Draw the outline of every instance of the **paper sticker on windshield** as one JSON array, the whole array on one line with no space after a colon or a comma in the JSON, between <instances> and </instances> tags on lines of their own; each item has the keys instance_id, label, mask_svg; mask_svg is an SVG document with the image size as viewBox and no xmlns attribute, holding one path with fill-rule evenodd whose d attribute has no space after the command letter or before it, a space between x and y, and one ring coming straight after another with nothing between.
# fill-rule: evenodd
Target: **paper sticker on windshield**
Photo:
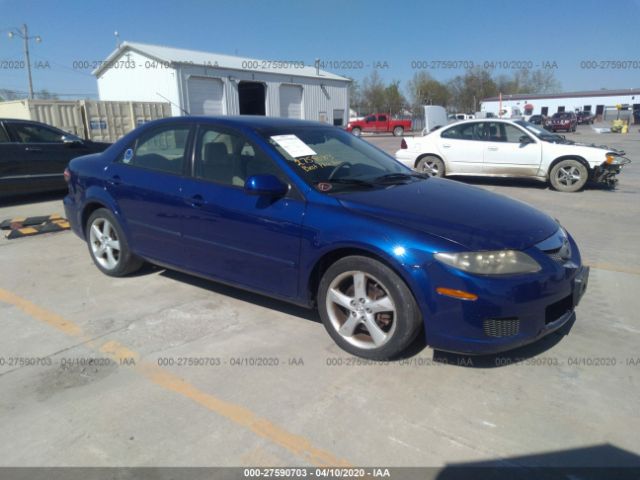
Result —
<instances>
[{"instance_id":1,"label":"paper sticker on windshield","mask_svg":"<svg viewBox=\"0 0 640 480\"><path fill-rule=\"evenodd\" d=\"M124 152L123 161L123 162L127 164L130 163L131 160L133 156L133 150L129 148Z\"/></svg>"},{"instance_id":2,"label":"paper sticker on windshield","mask_svg":"<svg viewBox=\"0 0 640 480\"><path fill-rule=\"evenodd\" d=\"M317 186L318 190L322 192L327 192L331 190L332 189L332 185L329 183L325 182L321 182L317 184Z\"/></svg>"},{"instance_id":3,"label":"paper sticker on windshield","mask_svg":"<svg viewBox=\"0 0 640 480\"><path fill-rule=\"evenodd\" d=\"M280 135L272 136L271 139L275 141L289 155L294 158L310 156L316 155L316 152L314 151L298 137L293 134L288 134L286 135Z\"/></svg>"}]
</instances>

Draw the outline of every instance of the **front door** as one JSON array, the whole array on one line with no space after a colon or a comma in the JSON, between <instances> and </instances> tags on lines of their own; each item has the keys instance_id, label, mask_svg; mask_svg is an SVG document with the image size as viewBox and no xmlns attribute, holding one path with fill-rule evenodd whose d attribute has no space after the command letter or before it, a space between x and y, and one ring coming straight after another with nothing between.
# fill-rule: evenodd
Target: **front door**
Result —
<instances>
[{"instance_id":1,"label":"front door","mask_svg":"<svg viewBox=\"0 0 640 480\"><path fill-rule=\"evenodd\" d=\"M522 176L536 176L541 160L541 146L540 142L524 131L514 125L500 122L489 122L485 139L484 160L484 168L483 172L488 174ZM522 141L522 137L526 137L530 142Z\"/></svg>"},{"instance_id":2,"label":"front door","mask_svg":"<svg viewBox=\"0 0 640 480\"><path fill-rule=\"evenodd\" d=\"M247 194L243 188L245 180L252 175L273 174L286 181L286 177L272 160L241 133L215 126L200 126L197 136L193 177L185 184L184 199L191 204L191 209L185 220L183 232L190 270L240 286L284 297L295 297L298 293L298 274L302 223L305 206L304 200L291 192L280 199Z\"/></svg>"}]
</instances>

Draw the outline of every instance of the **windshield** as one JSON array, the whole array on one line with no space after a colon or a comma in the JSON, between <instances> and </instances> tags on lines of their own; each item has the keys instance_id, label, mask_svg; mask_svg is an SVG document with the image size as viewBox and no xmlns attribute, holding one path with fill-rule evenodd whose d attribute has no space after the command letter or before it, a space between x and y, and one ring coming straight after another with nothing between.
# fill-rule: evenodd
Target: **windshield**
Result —
<instances>
[{"instance_id":1,"label":"windshield","mask_svg":"<svg viewBox=\"0 0 640 480\"><path fill-rule=\"evenodd\" d=\"M536 125L526 121L519 120L514 122L515 123L525 128L532 133L538 138L542 140L555 142L565 140L560 136L552 133Z\"/></svg>"},{"instance_id":2,"label":"windshield","mask_svg":"<svg viewBox=\"0 0 640 480\"><path fill-rule=\"evenodd\" d=\"M335 128L311 127L304 126L274 130L263 130L259 132L289 163L300 178L321 192L330 193L366 188L385 188L391 185L424 179L425 177L412 171L370 144L342 130Z\"/></svg>"}]
</instances>

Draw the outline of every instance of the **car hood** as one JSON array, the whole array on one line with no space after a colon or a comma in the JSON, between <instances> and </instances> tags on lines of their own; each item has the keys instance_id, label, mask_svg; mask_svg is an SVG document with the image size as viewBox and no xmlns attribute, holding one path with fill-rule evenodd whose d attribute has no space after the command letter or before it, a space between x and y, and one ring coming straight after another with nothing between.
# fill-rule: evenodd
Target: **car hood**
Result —
<instances>
[{"instance_id":1,"label":"car hood","mask_svg":"<svg viewBox=\"0 0 640 480\"><path fill-rule=\"evenodd\" d=\"M335 196L345 208L407 227L454 242L470 250L512 249L523 250L549 237L558 230L558 224L553 218L526 204L479 188L446 179L431 178L423 181L393 186L384 189L353 192Z\"/></svg>"}]
</instances>

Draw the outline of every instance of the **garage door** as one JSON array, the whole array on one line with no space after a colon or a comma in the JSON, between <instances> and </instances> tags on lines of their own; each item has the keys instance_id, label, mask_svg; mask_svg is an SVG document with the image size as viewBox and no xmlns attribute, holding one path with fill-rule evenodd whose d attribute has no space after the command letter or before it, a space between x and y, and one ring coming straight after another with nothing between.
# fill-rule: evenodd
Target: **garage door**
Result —
<instances>
[{"instance_id":1,"label":"garage door","mask_svg":"<svg viewBox=\"0 0 640 480\"><path fill-rule=\"evenodd\" d=\"M302 119L302 93L303 91L301 86L289 85L280 85L280 117Z\"/></svg>"},{"instance_id":2,"label":"garage door","mask_svg":"<svg viewBox=\"0 0 640 480\"><path fill-rule=\"evenodd\" d=\"M223 102L223 94L224 90L222 81L218 79L198 77L189 77L188 82L189 110L191 115L224 115Z\"/></svg>"}]
</instances>

